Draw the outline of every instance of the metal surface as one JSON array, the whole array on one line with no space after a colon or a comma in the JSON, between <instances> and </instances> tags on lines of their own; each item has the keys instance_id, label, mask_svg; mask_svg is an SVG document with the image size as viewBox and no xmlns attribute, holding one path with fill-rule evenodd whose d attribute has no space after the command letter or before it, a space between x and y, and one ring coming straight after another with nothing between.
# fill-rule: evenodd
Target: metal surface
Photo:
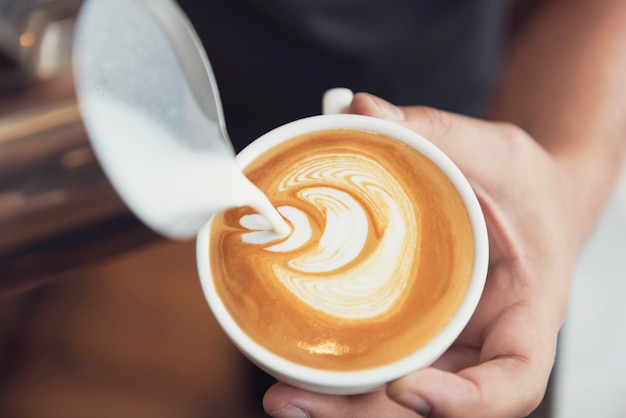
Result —
<instances>
[{"instance_id":1,"label":"metal surface","mask_svg":"<svg viewBox=\"0 0 626 418\"><path fill-rule=\"evenodd\" d=\"M34 34L37 54L33 61L37 63L26 82L23 78L16 80L14 69L3 72L0 67L0 83L10 87L0 93L0 296L23 290L57 277L67 270L104 259L158 239L129 212L105 177L92 152L81 118L75 95L70 63L73 19L77 10L78 1L57 1L38 2L39 22L47 22Z\"/></svg>"}]
</instances>

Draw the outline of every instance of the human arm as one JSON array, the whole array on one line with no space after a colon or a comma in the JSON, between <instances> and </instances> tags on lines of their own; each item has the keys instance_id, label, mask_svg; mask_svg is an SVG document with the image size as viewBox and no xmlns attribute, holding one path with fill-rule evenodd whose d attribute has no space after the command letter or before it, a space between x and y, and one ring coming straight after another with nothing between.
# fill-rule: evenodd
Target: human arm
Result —
<instances>
[{"instance_id":1,"label":"human arm","mask_svg":"<svg viewBox=\"0 0 626 418\"><path fill-rule=\"evenodd\" d=\"M575 245L579 247L592 229L614 181L626 151L626 3L619 0L553 0L540 2L526 23L513 35L505 76L494 98L490 115L492 119L508 121L524 129L568 172L576 186L577 207L576 211L578 230Z\"/></svg>"}]
</instances>

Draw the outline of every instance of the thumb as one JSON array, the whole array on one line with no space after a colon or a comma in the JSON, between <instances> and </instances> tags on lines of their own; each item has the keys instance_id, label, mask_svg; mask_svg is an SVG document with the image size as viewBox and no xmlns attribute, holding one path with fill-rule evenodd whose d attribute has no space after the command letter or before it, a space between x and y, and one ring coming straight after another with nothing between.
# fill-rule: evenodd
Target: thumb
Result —
<instances>
[{"instance_id":1,"label":"thumb","mask_svg":"<svg viewBox=\"0 0 626 418\"><path fill-rule=\"evenodd\" d=\"M448 142L453 138L463 138L482 137L484 128L491 129L488 122L426 106L412 106L400 107L372 94L364 93L356 93L349 107L349 112L383 119L400 124L437 143Z\"/></svg>"},{"instance_id":2,"label":"thumb","mask_svg":"<svg viewBox=\"0 0 626 418\"><path fill-rule=\"evenodd\" d=\"M399 124L419 134L435 145L451 158L468 177L476 180L496 170L506 170L506 167L498 166L498 162L504 164L506 160L499 158L504 144L512 145L512 141L502 141L501 139L512 139L521 136L511 125L507 130L505 124L491 122L433 108L424 106L416 106L398 107L379 97L366 93L356 93L348 110L352 113L375 117ZM507 155L512 155L509 148Z\"/></svg>"},{"instance_id":3,"label":"thumb","mask_svg":"<svg viewBox=\"0 0 626 418\"><path fill-rule=\"evenodd\" d=\"M351 113L370 116L394 122L403 122L406 118L404 112L401 108L394 105L389 102L378 97L367 93L356 93L349 107L349 112Z\"/></svg>"}]
</instances>

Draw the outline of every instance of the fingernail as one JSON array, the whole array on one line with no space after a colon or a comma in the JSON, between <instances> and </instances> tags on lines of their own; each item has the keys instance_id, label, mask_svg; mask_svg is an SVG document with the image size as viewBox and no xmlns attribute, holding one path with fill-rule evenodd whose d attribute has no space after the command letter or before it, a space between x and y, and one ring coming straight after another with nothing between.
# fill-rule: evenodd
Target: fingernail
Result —
<instances>
[{"instance_id":1,"label":"fingernail","mask_svg":"<svg viewBox=\"0 0 626 418\"><path fill-rule=\"evenodd\" d=\"M405 118L404 112L398 107L384 100L380 99L371 99L378 107L382 113L382 117L386 119L400 121L404 120Z\"/></svg>"},{"instance_id":2,"label":"fingernail","mask_svg":"<svg viewBox=\"0 0 626 418\"><path fill-rule=\"evenodd\" d=\"M431 406L422 398L416 394L408 393L400 396L396 399L396 401L408 408L409 408L416 412L420 415L425 417L429 416L432 410Z\"/></svg>"},{"instance_id":3,"label":"fingernail","mask_svg":"<svg viewBox=\"0 0 626 418\"><path fill-rule=\"evenodd\" d=\"M301 409L291 404L288 404L283 407L275 411L270 413L269 415L275 418L310 418L309 414Z\"/></svg>"}]
</instances>

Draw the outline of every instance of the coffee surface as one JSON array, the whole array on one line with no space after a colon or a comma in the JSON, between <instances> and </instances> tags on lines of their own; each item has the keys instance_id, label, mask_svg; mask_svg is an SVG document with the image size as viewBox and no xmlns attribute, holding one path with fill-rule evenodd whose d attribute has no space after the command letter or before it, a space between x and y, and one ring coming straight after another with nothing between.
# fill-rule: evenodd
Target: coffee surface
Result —
<instances>
[{"instance_id":1,"label":"coffee surface","mask_svg":"<svg viewBox=\"0 0 626 418\"><path fill-rule=\"evenodd\" d=\"M243 330L256 342L282 357L303 365L330 370L353 370L381 366L400 359L423 346L446 326L459 306L466 292L472 271L474 251L471 225L462 201L452 184L438 167L408 145L376 133L354 129L333 129L307 134L287 141L260 156L244 170L248 178L262 190L291 226L291 234L281 237L272 232L266 220L248 207L231 209L215 216L211 228L209 259L216 289L227 309Z\"/></svg>"}]
</instances>

